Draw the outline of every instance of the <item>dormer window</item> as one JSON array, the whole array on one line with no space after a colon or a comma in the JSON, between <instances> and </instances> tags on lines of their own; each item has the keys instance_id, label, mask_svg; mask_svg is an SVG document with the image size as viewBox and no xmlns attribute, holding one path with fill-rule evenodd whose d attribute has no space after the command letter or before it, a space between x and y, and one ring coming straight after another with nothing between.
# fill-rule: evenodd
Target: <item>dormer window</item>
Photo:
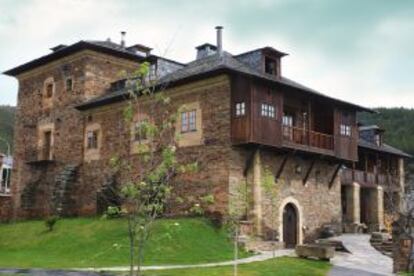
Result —
<instances>
[{"instance_id":1,"label":"dormer window","mask_svg":"<svg viewBox=\"0 0 414 276\"><path fill-rule=\"evenodd\" d=\"M376 135L375 133L374 140L375 138L375 143L377 146L381 146L381 135L377 133Z\"/></svg>"},{"instance_id":2,"label":"dormer window","mask_svg":"<svg viewBox=\"0 0 414 276\"><path fill-rule=\"evenodd\" d=\"M276 60L268 57L265 57L265 73L273 75L277 75L277 71Z\"/></svg>"}]
</instances>

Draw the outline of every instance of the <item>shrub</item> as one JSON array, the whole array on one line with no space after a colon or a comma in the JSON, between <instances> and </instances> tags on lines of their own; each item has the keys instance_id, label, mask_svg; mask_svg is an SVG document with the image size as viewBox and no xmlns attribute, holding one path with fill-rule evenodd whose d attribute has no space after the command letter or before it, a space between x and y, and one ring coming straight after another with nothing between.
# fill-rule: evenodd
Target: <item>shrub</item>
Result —
<instances>
[{"instance_id":1,"label":"shrub","mask_svg":"<svg viewBox=\"0 0 414 276\"><path fill-rule=\"evenodd\" d=\"M45 224L45 225L47 229L49 232L53 231L55 225L59 219L59 217L57 216L51 216L47 218L46 217Z\"/></svg>"},{"instance_id":2,"label":"shrub","mask_svg":"<svg viewBox=\"0 0 414 276\"><path fill-rule=\"evenodd\" d=\"M122 211L119 207L113 206L109 206L107 209L106 214L105 212L105 217L109 219L117 218L121 217L122 213Z\"/></svg>"}]
</instances>

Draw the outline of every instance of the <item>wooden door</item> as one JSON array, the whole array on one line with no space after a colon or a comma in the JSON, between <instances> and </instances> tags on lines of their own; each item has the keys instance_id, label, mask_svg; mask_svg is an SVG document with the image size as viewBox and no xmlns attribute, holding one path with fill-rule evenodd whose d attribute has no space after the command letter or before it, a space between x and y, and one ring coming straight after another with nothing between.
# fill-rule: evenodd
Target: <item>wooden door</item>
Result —
<instances>
[{"instance_id":1,"label":"wooden door","mask_svg":"<svg viewBox=\"0 0 414 276\"><path fill-rule=\"evenodd\" d=\"M286 248L293 248L296 246L297 242L297 236L298 232L297 227L298 223L297 218L297 213L295 207L291 204L287 204L284 209L283 216L283 240L285 243Z\"/></svg>"}]
</instances>

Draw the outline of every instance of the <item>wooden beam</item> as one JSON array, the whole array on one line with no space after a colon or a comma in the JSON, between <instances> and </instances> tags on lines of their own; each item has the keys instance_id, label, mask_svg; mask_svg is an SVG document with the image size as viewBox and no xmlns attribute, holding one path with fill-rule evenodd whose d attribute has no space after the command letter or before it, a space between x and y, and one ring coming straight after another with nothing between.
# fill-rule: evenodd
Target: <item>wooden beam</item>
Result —
<instances>
[{"instance_id":1,"label":"wooden beam","mask_svg":"<svg viewBox=\"0 0 414 276\"><path fill-rule=\"evenodd\" d=\"M339 163L335 169L335 170L329 183L329 189L331 188L335 179L338 174L340 169L343 164L342 162L340 163Z\"/></svg>"},{"instance_id":2,"label":"wooden beam","mask_svg":"<svg viewBox=\"0 0 414 276\"><path fill-rule=\"evenodd\" d=\"M316 158L314 159L313 159L310 166L309 167L303 180L303 185L306 185L307 181L314 166L316 162L317 158Z\"/></svg>"},{"instance_id":3,"label":"wooden beam","mask_svg":"<svg viewBox=\"0 0 414 276\"><path fill-rule=\"evenodd\" d=\"M259 147L257 147L253 149L250 154L246 161L245 167L243 171L243 176L246 177L250 168L251 168L254 158L254 157L256 153L259 149Z\"/></svg>"},{"instance_id":4,"label":"wooden beam","mask_svg":"<svg viewBox=\"0 0 414 276\"><path fill-rule=\"evenodd\" d=\"M283 171L288 159L290 158L288 157L292 157L295 153L295 151L291 151L291 152L286 154L282 161L282 162L277 171L275 176L275 180L278 180L280 177Z\"/></svg>"}]
</instances>

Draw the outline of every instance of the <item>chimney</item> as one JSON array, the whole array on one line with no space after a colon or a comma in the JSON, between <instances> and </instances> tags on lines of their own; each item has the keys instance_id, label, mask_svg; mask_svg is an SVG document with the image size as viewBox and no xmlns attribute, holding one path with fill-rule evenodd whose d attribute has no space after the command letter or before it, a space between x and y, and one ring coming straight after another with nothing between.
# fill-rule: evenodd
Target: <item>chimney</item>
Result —
<instances>
[{"instance_id":1,"label":"chimney","mask_svg":"<svg viewBox=\"0 0 414 276\"><path fill-rule=\"evenodd\" d=\"M125 31L121 31L121 43L120 43L122 48L125 48L125 38L126 32Z\"/></svg>"},{"instance_id":2,"label":"chimney","mask_svg":"<svg viewBox=\"0 0 414 276\"><path fill-rule=\"evenodd\" d=\"M217 48L216 46L209 43L205 43L196 47L197 53L196 59L200 59L214 54L217 53Z\"/></svg>"},{"instance_id":3,"label":"chimney","mask_svg":"<svg viewBox=\"0 0 414 276\"><path fill-rule=\"evenodd\" d=\"M217 52L220 56L221 55L223 50L222 39L222 31L223 27L221 26L217 26L215 27L216 31L217 39L216 38L217 42L216 40L217 48Z\"/></svg>"}]
</instances>

